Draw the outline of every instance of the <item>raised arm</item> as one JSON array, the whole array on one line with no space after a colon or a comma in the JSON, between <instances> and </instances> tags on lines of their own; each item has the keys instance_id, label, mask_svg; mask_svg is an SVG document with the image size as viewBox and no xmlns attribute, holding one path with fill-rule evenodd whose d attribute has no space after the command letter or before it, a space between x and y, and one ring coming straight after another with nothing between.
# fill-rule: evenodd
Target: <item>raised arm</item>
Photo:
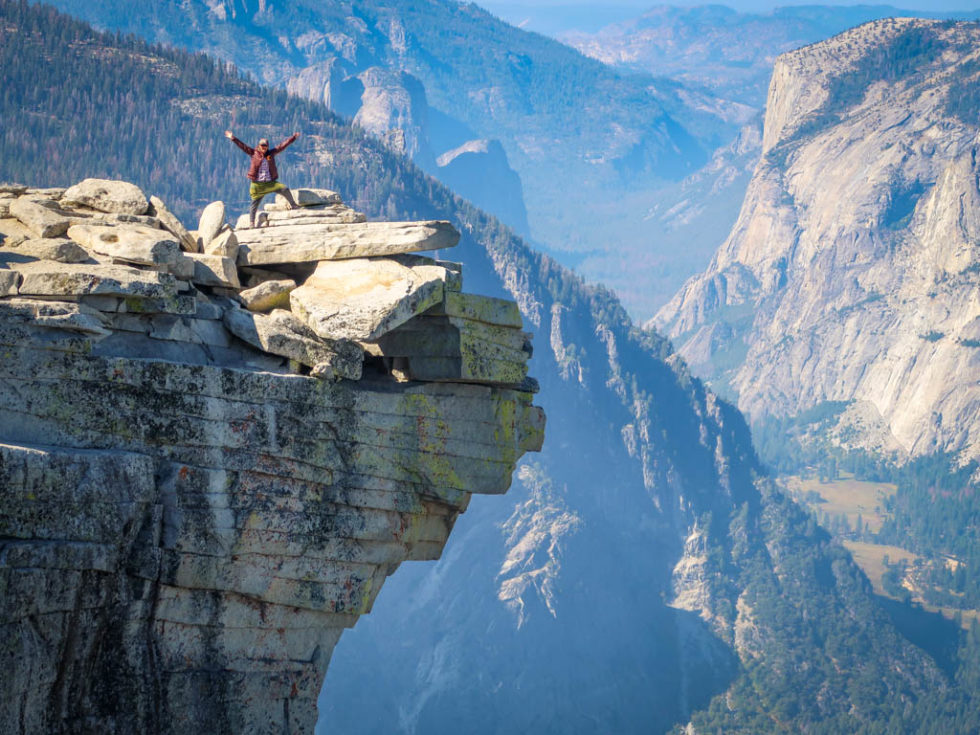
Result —
<instances>
[{"instance_id":1,"label":"raised arm","mask_svg":"<svg viewBox=\"0 0 980 735\"><path fill-rule=\"evenodd\" d=\"M273 149L269 151L272 154L277 154L293 143L301 134L298 132L294 132L292 136L283 141Z\"/></svg>"},{"instance_id":2,"label":"raised arm","mask_svg":"<svg viewBox=\"0 0 980 735\"><path fill-rule=\"evenodd\" d=\"M236 138L230 130L225 130L225 136L229 139L245 153L250 156L254 153L254 149L249 146L240 140Z\"/></svg>"}]
</instances>

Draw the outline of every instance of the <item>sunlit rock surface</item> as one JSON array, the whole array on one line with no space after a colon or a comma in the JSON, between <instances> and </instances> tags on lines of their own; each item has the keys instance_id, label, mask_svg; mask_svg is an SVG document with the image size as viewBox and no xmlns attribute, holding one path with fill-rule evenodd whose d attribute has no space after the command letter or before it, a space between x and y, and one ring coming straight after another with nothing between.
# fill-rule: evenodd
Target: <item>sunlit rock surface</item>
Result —
<instances>
[{"instance_id":1,"label":"sunlit rock surface","mask_svg":"<svg viewBox=\"0 0 980 735\"><path fill-rule=\"evenodd\" d=\"M0 197L12 200L0 227L0 455L0 666L0 731L14 732L312 733L318 693L336 641L371 606L385 580L403 561L437 559L459 513L466 509L472 493L505 493L518 458L542 446L545 415L532 402L533 381L525 378L529 347L515 306L462 292L459 266L452 263L434 301L419 313L399 311L392 353L379 347L384 329L362 344L278 307L267 314L245 309L230 276L253 287L267 281L254 264L238 273L229 257L180 254L187 233L165 218L115 222L97 213L120 211L134 196L121 182L86 182L99 196L62 202L10 187ZM482 372L410 370L413 358L476 361L480 347L473 339L434 342L432 322L471 321L470 330L514 341L506 356L524 370L496 363L502 348L489 341ZM391 263L446 271L439 261L404 254L381 236L366 265ZM35 243L53 218L66 224L46 231L84 251L83 262L57 262ZM338 205L321 201L295 213L304 234L318 226L340 243L343 224L310 224L314 212ZM315 291L314 261L292 272L302 288ZM220 279L198 267L210 258L233 265ZM277 237L295 228L276 226ZM366 242L352 230L350 241Z\"/></svg>"}]
</instances>

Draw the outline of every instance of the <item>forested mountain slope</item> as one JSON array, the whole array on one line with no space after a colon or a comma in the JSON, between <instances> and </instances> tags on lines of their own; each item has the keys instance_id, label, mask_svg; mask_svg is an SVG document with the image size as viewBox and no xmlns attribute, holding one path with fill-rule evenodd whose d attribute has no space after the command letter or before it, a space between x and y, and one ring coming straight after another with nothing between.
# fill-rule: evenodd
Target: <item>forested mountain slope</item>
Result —
<instances>
[{"instance_id":1,"label":"forested mountain slope","mask_svg":"<svg viewBox=\"0 0 980 735\"><path fill-rule=\"evenodd\" d=\"M301 130L304 137L280 158L283 178L293 184L329 185L372 218L449 218L463 234L453 256L464 261L468 292L510 293L521 305L526 327L537 335L531 372L542 380L538 402L549 415L544 452L523 466L508 496L472 503L439 564L403 569L390 580L372 613L378 625L361 626L338 647L325 690L324 725L331 732L663 732L694 719L726 731L896 732L891 721L971 728L977 708L959 692L955 678L895 631L847 554L762 476L743 418L694 379L663 338L635 329L614 297L601 288L591 287L361 132L335 120L325 108L260 88L210 60L97 33L46 9L0 0L0 53L8 82L0 99L4 149L0 177L56 187L84 175L126 177L173 203L190 225L208 197L242 204L244 158L220 136L230 122L243 138Z\"/></svg>"}]
</instances>

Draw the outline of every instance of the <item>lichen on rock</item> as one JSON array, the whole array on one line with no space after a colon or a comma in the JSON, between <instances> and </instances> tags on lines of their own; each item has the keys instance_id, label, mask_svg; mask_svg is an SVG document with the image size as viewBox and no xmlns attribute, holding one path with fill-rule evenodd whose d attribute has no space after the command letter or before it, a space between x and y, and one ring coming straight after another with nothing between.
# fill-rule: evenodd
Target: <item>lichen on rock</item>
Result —
<instances>
[{"instance_id":1,"label":"lichen on rock","mask_svg":"<svg viewBox=\"0 0 980 735\"><path fill-rule=\"evenodd\" d=\"M402 561L436 559L472 493L505 493L519 457L542 446L545 418L526 379L527 339L513 305L460 293L459 266L402 254L435 236L443 248L458 238L447 223L406 225L365 228L361 217L336 217L340 199L312 189L306 214L275 211L275 238L291 238L284 250L312 257L302 238L319 243L312 267L324 257L323 242L343 254L358 253L366 280L374 263L381 279L390 270L439 274L424 303L391 302L395 315L373 314L372 342L355 340L283 308L260 314L269 305L239 297L238 282L253 286L283 278L262 263L289 263L280 256L255 259L189 254L182 224L125 212L147 207L111 204L112 191L140 203L129 184L103 182L70 188L71 199L13 202L0 220L0 233L53 233L52 247L0 248L0 611L6 630L0 650L7 673L0 681L0 719L18 732L53 732L72 721L79 732L313 733L319 688L339 635L370 609L385 580ZM138 231L148 258L110 248ZM52 259L70 232L83 257ZM461 363L454 372L415 369L433 358ZM314 301L317 278L296 283ZM151 197L156 216L168 210ZM160 258L154 237L168 244ZM38 222L64 222L47 231Z\"/></svg>"}]
</instances>

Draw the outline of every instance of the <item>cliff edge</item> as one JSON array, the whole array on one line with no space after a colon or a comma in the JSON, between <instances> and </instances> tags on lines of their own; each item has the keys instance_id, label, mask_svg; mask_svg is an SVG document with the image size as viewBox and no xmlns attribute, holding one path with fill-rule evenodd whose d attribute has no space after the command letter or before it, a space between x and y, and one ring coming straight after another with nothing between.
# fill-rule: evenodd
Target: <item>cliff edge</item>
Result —
<instances>
[{"instance_id":1,"label":"cliff edge","mask_svg":"<svg viewBox=\"0 0 980 735\"><path fill-rule=\"evenodd\" d=\"M0 187L0 603L3 619L0 730L5 732L312 733L321 682L340 634L370 609L383 583L402 561L436 559L472 493L505 493L519 457L543 444L544 414L531 403L536 383L526 376L530 342L513 302L462 293L461 266L414 253L453 247L459 236L448 222L372 223L325 190L294 190L299 210L272 203L257 228L229 227L220 201L207 206L195 233L186 230L161 201L124 182L87 180L66 190Z\"/></svg>"}]
</instances>

